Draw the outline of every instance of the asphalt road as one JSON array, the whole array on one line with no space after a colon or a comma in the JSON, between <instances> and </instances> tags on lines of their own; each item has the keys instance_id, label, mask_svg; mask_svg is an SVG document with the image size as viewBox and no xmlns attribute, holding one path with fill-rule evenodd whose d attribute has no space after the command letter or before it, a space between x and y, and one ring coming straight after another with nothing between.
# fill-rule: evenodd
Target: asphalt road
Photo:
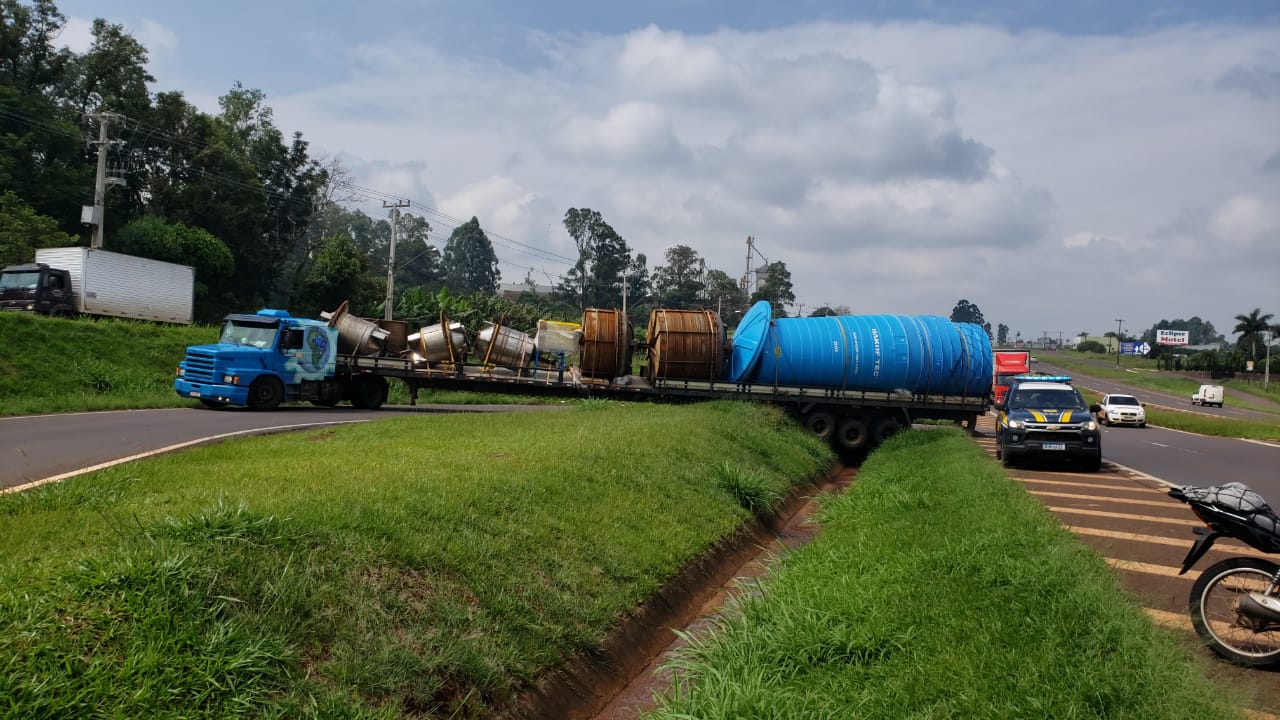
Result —
<instances>
[{"instance_id":1,"label":"asphalt road","mask_svg":"<svg viewBox=\"0 0 1280 720\"><path fill-rule=\"evenodd\" d=\"M0 489L66 476L129 460L155 452L173 450L244 434L282 431L333 424L370 421L414 413L449 412L514 412L546 410L561 407L553 405L423 405L415 406L390 406L377 410L360 410L348 407L322 408L307 406L284 406L272 412L254 412L241 407L219 410L188 408L74 413L0 418Z\"/></svg>"},{"instance_id":2,"label":"asphalt road","mask_svg":"<svg viewBox=\"0 0 1280 720\"><path fill-rule=\"evenodd\" d=\"M1047 354L1038 358L1033 367L1033 371L1066 375L1073 378L1073 384L1104 394L1115 393L1132 394L1144 403L1187 412L1196 412L1210 416L1269 422L1280 424L1280 406L1261 398L1249 397L1250 404L1271 409L1271 412L1256 410L1233 406L1229 396L1222 408L1195 406L1191 405L1189 394L1177 394L1164 391L1127 385L1120 381L1093 376L1081 372L1060 367L1052 364L1053 354ZM1136 377L1144 371L1133 370Z\"/></svg>"}]
</instances>

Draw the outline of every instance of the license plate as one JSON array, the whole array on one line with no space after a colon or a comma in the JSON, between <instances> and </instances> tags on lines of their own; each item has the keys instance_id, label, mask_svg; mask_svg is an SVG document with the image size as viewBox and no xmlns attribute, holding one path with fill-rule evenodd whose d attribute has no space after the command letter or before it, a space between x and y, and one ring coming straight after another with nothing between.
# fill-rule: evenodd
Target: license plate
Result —
<instances>
[{"instance_id":1,"label":"license plate","mask_svg":"<svg viewBox=\"0 0 1280 720\"><path fill-rule=\"evenodd\" d=\"M189 396L192 397L199 397L200 395L200 391L196 391L192 390L194 391L189 391Z\"/></svg>"},{"instance_id":2,"label":"license plate","mask_svg":"<svg viewBox=\"0 0 1280 720\"><path fill-rule=\"evenodd\" d=\"M1066 444L1061 442L1046 442L1041 445L1044 450L1066 450Z\"/></svg>"}]
</instances>

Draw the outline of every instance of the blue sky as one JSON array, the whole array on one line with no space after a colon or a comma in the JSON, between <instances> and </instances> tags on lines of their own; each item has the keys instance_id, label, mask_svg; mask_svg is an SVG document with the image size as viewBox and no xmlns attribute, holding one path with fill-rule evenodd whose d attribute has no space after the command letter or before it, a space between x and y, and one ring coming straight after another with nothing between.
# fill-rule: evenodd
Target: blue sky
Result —
<instances>
[{"instance_id":1,"label":"blue sky","mask_svg":"<svg viewBox=\"0 0 1280 720\"><path fill-rule=\"evenodd\" d=\"M839 305L854 313L947 313L963 297L1025 337L1114 330L1120 316L1126 331L1197 314L1229 335L1233 316L1255 308L1280 312L1280 2L873 2L674 0L638 3L405 0L186 3L154 0L61 0L67 44L82 50L93 16L123 25L149 49L156 90L180 90L206 111L237 81L265 92L282 131L301 131L317 154L340 161L355 183L480 222L497 236L504 282L555 277L566 268L520 249L523 244L566 256L574 253L559 221L570 207L596 208L653 267L674 244L690 244L715 268L741 275L750 234L765 258L787 262L802 306Z\"/></svg>"}]
</instances>

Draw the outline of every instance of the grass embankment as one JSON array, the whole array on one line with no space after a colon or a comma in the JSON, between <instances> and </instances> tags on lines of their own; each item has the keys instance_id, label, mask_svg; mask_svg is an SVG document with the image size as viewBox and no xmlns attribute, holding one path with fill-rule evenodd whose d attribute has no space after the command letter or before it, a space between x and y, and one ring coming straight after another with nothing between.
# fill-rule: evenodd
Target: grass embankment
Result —
<instances>
[{"instance_id":1,"label":"grass embankment","mask_svg":"<svg viewBox=\"0 0 1280 720\"><path fill-rule=\"evenodd\" d=\"M199 406L196 402L179 396L173 391L174 371L190 345L215 343L220 332L217 326L184 326L115 319L58 319L12 312L0 315L0 416L79 411ZM458 404L559 402L545 399L504 395L422 390L417 402ZM403 383L391 380L389 404L407 404L410 398Z\"/></svg>"},{"instance_id":2,"label":"grass embankment","mask_svg":"<svg viewBox=\"0 0 1280 720\"><path fill-rule=\"evenodd\" d=\"M694 641L672 665L680 680L678 696L648 718L961 718L1242 718L1204 678L1203 662L1151 622L1122 591L1105 563L1070 534L959 431L942 429L899 434L869 458L855 483L844 495L826 500L819 516L825 530L813 543L787 556L781 567L766 578L763 593L743 599L711 638Z\"/></svg>"},{"instance_id":3,"label":"grass embankment","mask_svg":"<svg viewBox=\"0 0 1280 720\"><path fill-rule=\"evenodd\" d=\"M0 499L0 715L12 717L485 717L571 656L591 652L625 615L693 560L790 489L829 466L830 450L772 408L725 402L681 407L593 402L571 411L545 414L418 416L288 435L238 440L119 467Z\"/></svg>"}]
</instances>

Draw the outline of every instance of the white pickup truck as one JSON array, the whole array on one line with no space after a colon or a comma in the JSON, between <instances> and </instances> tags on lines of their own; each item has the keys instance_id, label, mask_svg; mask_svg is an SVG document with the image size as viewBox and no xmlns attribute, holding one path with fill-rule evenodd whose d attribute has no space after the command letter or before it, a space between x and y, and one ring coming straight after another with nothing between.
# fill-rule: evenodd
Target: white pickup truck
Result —
<instances>
[{"instance_id":1,"label":"white pickup truck","mask_svg":"<svg viewBox=\"0 0 1280 720\"><path fill-rule=\"evenodd\" d=\"M1222 386L1218 385L1210 385L1206 384L1200 386L1198 390L1191 396L1191 401L1193 405L1207 406L1212 405L1219 407L1223 406L1224 391Z\"/></svg>"}]
</instances>

